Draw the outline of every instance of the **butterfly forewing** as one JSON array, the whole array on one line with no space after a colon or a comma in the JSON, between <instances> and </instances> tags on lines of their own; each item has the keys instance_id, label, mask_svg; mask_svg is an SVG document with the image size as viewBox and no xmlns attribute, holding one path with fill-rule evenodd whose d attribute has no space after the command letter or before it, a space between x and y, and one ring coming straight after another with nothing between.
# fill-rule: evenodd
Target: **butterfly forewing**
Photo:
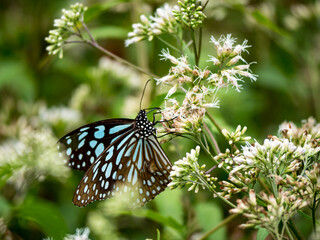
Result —
<instances>
[{"instance_id":1,"label":"butterfly forewing","mask_svg":"<svg viewBox=\"0 0 320 240\"><path fill-rule=\"evenodd\" d=\"M147 138L141 138L137 130L133 130L120 137L106 149L92 165L88 170L81 181L75 193L73 200L74 204L78 206L84 206L91 202L108 198L115 194L120 195L122 194L130 197L130 201L132 205L143 205L165 189L169 180L169 172L171 169L171 164L155 137L151 135Z\"/></svg>"},{"instance_id":2,"label":"butterfly forewing","mask_svg":"<svg viewBox=\"0 0 320 240\"><path fill-rule=\"evenodd\" d=\"M60 146L66 155L65 159L66 158L68 162L68 166L74 169L79 170L86 172L90 167L93 163L106 148L127 132L132 130L133 126L134 120L128 119L110 119L108 120L104 120L83 126L77 129L66 135L59 140Z\"/></svg>"}]
</instances>

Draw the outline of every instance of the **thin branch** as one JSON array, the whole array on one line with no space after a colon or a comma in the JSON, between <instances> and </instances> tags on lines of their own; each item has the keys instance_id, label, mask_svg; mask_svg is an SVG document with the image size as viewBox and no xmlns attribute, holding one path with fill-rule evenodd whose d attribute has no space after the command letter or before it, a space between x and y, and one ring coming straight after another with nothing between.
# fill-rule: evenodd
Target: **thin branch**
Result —
<instances>
[{"instance_id":1,"label":"thin branch","mask_svg":"<svg viewBox=\"0 0 320 240\"><path fill-rule=\"evenodd\" d=\"M169 47L171 48L178 53L181 54L181 51L177 48L173 46L173 45L161 38L162 37L157 36L157 40L158 39Z\"/></svg>"},{"instance_id":2,"label":"thin branch","mask_svg":"<svg viewBox=\"0 0 320 240\"><path fill-rule=\"evenodd\" d=\"M204 126L204 127L206 131L210 137L210 138L212 141L214 145L214 147L216 151L217 154L220 154L221 152L217 142L214 137L207 125L204 123L203 122Z\"/></svg>"},{"instance_id":3,"label":"thin branch","mask_svg":"<svg viewBox=\"0 0 320 240\"><path fill-rule=\"evenodd\" d=\"M217 168L218 165L216 165L210 168L210 169L205 172L205 174L208 174L212 171Z\"/></svg>"},{"instance_id":4,"label":"thin branch","mask_svg":"<svg viewBox=\"0 0 320 240\"><path fill-rule=\"evenodd\" d=\"M153 78L159 78L158 76L151 73L147 71L142 68L137 66L126 60L116 55L102 47L95 41L84 40L86 41L86 42L95 48L101 51L108 56L114 59L119 62L131 67L142 73L143 73Z\"/></svg>"},{"instance_id":5,"label":"thin branch","mask_svg":"<svg viewBox=\"0 0 320 240\"><path fill-rule=\"evenodd\" d=\"M222 133L222 129L219 125L211 115L211 113L210 115L207 111L206 114L208 117L212 122L221 134L222 136L223 134Z\"/></svg>"},{"instance_id":6,"label":"thin branch","mask_svg":"<svg viewBox=\"0 0 320 240\"><path fill-rule=\"evenodd\" d=\"M226 225L228 225L226 224L232 221L232 220L238 216L238 214L233 214L229 216L222 221L216 226L198 238L198 240L203 240L205 239L218 230L222 227Z\"/></svg>"},{"instance_id":7,"label":"thin branch","mask_svg":"<svg viewBox=\"0 0 320 240\"><path fill-rule=\"evenodd\" d=\"M204 4L202 9L203 11L206 7L209 1L210 0L207 0L205 4Z\"/></svg>"},{"instance_id":8,"label":"thin branch","mask_svg":"<svg viewBox=\"0 0 320 240\"><path fill-rule=\"evenodd\" d=\"M208 140L207 142L206 136L204 132L202 132L202 136L204 140L206 148L209 149Z\"/></svg>"},{"instance_id":9,"label":"thin branch","mask_svg":"<svg viewBox=\"0 0 320 240\"><path fill-rule=\"evenodd\" d=\"M71 40L69 41L64 41L63 45L64 44L68 44L75 43L80 43L85 44L88 42L75 40Z\"/></svg>"},{"instance_id":10,"label":"thin branch","mask_svg":"<svg viewBox=\"0 0 320 240\"><path fill-rule=\"evenodd\" d=\"M82 21L81 22L81 23L88 34L90 38L90 39L92 42L96 42L91 33L86 24Z\"/></svg>"},{"instance_id":11,"label":"thin branch","mask_svg":"<svg viewBox=\"0 0 320 240\"><path fill-rule=\"evenodd\" d=\"M82 39L83 39L83 37L80 32L78 33L78 32L73 32L71 33L71 37L73 35L76 36ZM78 29L78 28L77 28ZM79 30L78 31L79 31Z\"/></svg>"}]
</instances>

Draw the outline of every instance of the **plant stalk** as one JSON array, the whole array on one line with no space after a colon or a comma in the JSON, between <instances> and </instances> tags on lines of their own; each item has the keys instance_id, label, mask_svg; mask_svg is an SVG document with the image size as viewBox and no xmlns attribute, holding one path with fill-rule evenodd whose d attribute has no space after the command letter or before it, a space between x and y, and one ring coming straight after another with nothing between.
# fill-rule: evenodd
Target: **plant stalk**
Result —
<instances>
[{"instance_id":1,"label":"plant stalk","mask_svg":"<svg viewBox=\"0 0 320 240\"><path fill-rule=\"evenodd\" d=\"M221 134L222 136L223 134L222 133L222 129L219 125L211 115L210 113L206 112L206 114L211 121L215 126L217 129Z\"/></svg>"},{"instance_id":2,"label":"plant stalk","mask_svg":"<svg viewBox=\"0 0 320 240\"><path fill-rule=\"evenodd\" d=\"M204 127L212 142L214 146L215 152L216 154L220 154L221 152L217 142L214 137L207 125L204 123L203 122L204 126Z\"/></svg>"},{"instance_id":3,"label":"plant stalk","mask_svg":"<svg viewBox=\"0 0 320 240\"><path fill-rule=\"evenodd\" d=\"M121 63L131 67L142 73L147 75L153 78L159 78L158 76L151 73L147 71L142 68L137 66L126 60L116 55L102 47L95 41L87 40L84 41L89 44L95 48L101 51L108 56L112 58Z\"/></svg>"},{"instance_id":4,"label":"plant stalk","mask_svg":"<svg viewBox=\"0 0 320 240\"><path fill-rule=\"evenodd\" d=\"M197 49L195 35L194 29L191 29L190 33L191 33L192 42L195 58L195 65L198 66L199 61Z\"/></svg>"},{"instance_id":5,"label":"plant stalk","mask_svg":"<svg viewBox=\"0 0 320 240\"><path fill-rule=\"evenodd\" d=\"M239 215L240 214L233 214L229 216L222 221L216 226L210 230L208 231L198 238L198 240L203 240L210 236L210 235L214 233L222 227L226 225Z\"/></svg>"}]
</instances>

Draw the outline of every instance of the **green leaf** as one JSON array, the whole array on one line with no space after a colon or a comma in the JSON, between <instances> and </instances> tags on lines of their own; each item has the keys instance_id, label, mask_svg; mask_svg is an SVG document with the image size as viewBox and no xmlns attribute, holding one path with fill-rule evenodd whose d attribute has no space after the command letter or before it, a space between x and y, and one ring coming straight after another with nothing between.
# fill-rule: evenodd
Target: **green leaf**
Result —
<instances>
[{"instance_id":1,"label":"green leaf","mask_svg":"<svg viewBox=\"0 0 320 240\"><path fill-rule=\"evenodd\" d=\"M56 239L62 239L68 232L67 226L58 208L52 204L48 202L42 201L38 201L40 200L34 201L28 200L16 209L15 210L18 218L26 220L31 221L37 224L43 232L45 234Z\"/></svg>"},{"instance_id":2,"label":"green leaf","mask_svg":"<svg viewBox=\"0 0 320 240\"><path fill-rule=\"evenodd\" d=\"M257 235L256 239L258 240L262 240L266 239L266 238L269 234L268 230L264 228L258 228Z\"/></svg>"},{"instance_id":3,"label":"green leaf","mask_svg":"<svg viewBox=\"0 0 320 240\"><path fill-rule=\"evenodd\" d=\"M0 70L0 89L6 87L10 89L20 97L26 100L30 100L34 98L35 92L35 86L31 75L28 68L21 61L16 59L11 60L1 61Z\"/></svg>"},{"instance_id":4,"label":"green leaf","mask_svg":"<svg viewBox=\"0 0 320 240\"><path fill-rule=\"evenodd\" d=\"M162 193L154 199L155 204L156 202L157 208L158 210L161 215L170 217L182 225L183 223L183 218L184 212L182 206L182 190L180 189L170 190L168 189Z\"/></svg>"},{"instance_id":5,"label":"green leaf","mask_svg":"<svg viewBox=\"0 0 320 240\"><path fill-rule=\"evenodd\" d=\"M168 94L166 93L162 93L164 94L157 95L151 103L149 107L159 107L164 103L166 95ZM170 96L172 97L170 98L175 98L177 101L182 102L184 98L184 93L180 92L176 92Z\"/></svg>"},{"instance_id":6,"label":"green leaf","mask_svg":"<svg viewBox=\"0 0 320 240\"><path fill-rule=\"evenodd\" d=\"M91 33L96 40L101 39L112 38L121 39L125 39L127 36L128 30L122 27L114 26L105 26L101 27L93 28L89 31L91 31Z\"/></svg>"},{"instance_id":7,"label":"green leaf","mask_svg":"<svg viewBox=\"0 0 320 240\"><path fill-rule=\"evenodd\" d=\"M168 93L162 93L164 94L157 95L151 103L149 107L151 108L154 107L160 107L163 103L167 94Z\"/></svg>"},{"instance_id":8,"label":"green leaf","mask_svg":"<svg viewBox=\"0 0 320 240\"><path fill-rule=\"evenodd\" d=\"M299 215L300 215L311 222L312 224L312 220L313 221L311 216L307 214L300 210L298 210ZM320 221L316 219L317 224L319 224L320 226Z\"/></svg>"},{"instance_id":9,"label":"green leaf","mask_svg":"<svg viewBox=\"0 0 320 240\"><path fill-rule=\"evenodd\" d=\"M190 48L188 45L189 44L186 44L183 40L182 45L182 47L183 55L187 56L187 59L190 65L193 66L195 65L195 58L194 53L192 48L191 50L192 46L192 44Z\"/></svg>"},{"instance_id":10,"label":"green leaf","mask_svg":"<svg viewBox=\"0 0 320 240\"><path fill-rule=\"evenodd\" d=\"M130 212L124 212L124 214L125 214L138 217L144 217L154 221L164 226L168 226L178 230L180 230L184 227L182 225L177 222L174 218L161 215L161 214L150 209L137 209L137 210Z\"/></svg>"},{"instance_id":11,"label":"green leaf","mask_svg":"<svg viewBox=\"0 0 320 240\"><path fill-rule=\"evenodd\" d=\"M87 11L85 13L85 17L84 15L85 22L88 22L97 17L105 11L121 3L128 2L130 1L128 0L112 0L110 1L104 1L101 3L96 4L89 7Z\"/></svg>"},{"instance_id":12,"label":"green leaf","mask_svg":"<svg viewBox=\"0 0 320 240\"><path fill-rule=\"evenodd\" d=\"M218 225L223 219L223 213L221 207L217 203L213 202L209 203L210 202L199 202L195 207L196 215L200 226L204 232L206 232ZM226 227L223 227L212 234L207 238L205 239L209 240L213 240L217 239L221 240L226 239Z\"/></svg>"},{"instance_id":13,"label":"green leaf","mask_svg":"<svg viewBox=\"0 0 320 240\"><path fill-rule=\"evenodd\" d=\"M276 33L285 37L289 36L288 35L288 33L284 30L280 28L273 22L264 15L258 10L255 10L251 12L252 17L259 23L270 30Z\"/></svg>"},{"instance_id":14,"label":"green leaf","mask_svg":"<svg viewBox=\"0 0 320 240\"><path fill-rule=\"evenodd\" d=\"M9 202L10 201L6 201L8 200L4 198L5 197L0 196L0 217L1 215L4 219L7 215L9 215L11 210L11 206Z\"/></svg>"},{"instance_id":15,"label":"green leaf","mask_svg":"<svg viewBox=\"0 0 320 240\"><path fill-rule=\"evenodd\" d=\"M267 89L271 89L278 90L286 92L289 91L290 87L290 83L288 79L278 67L271 63L265 63L264 65L257 68L257 72L259 72L259 76L261 76L261 81L258 81L257 84Z\"/></svg>"}]
</instances>

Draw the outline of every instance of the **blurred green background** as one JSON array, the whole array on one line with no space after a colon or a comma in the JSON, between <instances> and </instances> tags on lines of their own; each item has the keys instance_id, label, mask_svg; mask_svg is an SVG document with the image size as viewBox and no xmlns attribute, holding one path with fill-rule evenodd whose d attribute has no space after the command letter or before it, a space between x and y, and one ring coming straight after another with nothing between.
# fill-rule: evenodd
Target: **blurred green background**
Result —
<instances>
[{"instance_id":1,"label":"blurred green background","mask_svg":"<svg viewBox=\"0 0 320 240\"><path fill-rule=\"evenodd\" d=\"M140 96L147 76L142 76L133 70L104 58L102 54L89 46L77 44L66 46L63 60L47 55L45 38L52 27L53 19L60 17L62 8L66 8L75 1L1 0L0 5L0 151L5 156L10 156L10 145L25 141L22 138L35 136L44 129L49 129L52 143L77 126L97 120L116 117L135 117L139 109ZM214 55L214 50L209 41L211 35L217 38L222 34L231 33L241 43L245 38L252 47L244 58L249 62L257 62L251 65L252 72L259 75L257 82L246 81L240 94L233 89L219 91L220 109L210 110L222 127L232 130L238 125L247 126L249 135L260 141L277 132L279 124L286 120L297 122L312 116L319 119L320 113L320 1L280 1L210 0L205 12L207 18L204 24L203 47L200 65L205 66L207 55ZM221 222L228 214L228 207L202 190L197 194L184 190L166 191L142 208L131 212L114 212L110 210L112 203L107 201L92 204L85 208L74 207L71 199L82 174L75 171L69 172L64 180L57 174L39 174L29 171L34 177L20 185L8 179L14 175L14 168L0 161L0 232L4 239L41 239L49 235L57 239L68 233L74 233L76 228L89 226L91 239L136 239L157 238L157 228L161 234L161 239L195 239ZM100 44L110 51L160 76L167 75L169 63L161 62L158 55L165 46L160 41L144 42L125 48L124 42L133 22L138 22L140 14L151 14L166 1L150 1L107 0L103 1L82 1L93 13L87 24ZM206 239L254 239L255 231L249 230L243 231L236 227L242 220L237 219ZM182 158L194 145L190 142L178 138L163 145L172 162ZM145 107L159 102L160 89L152 85L143 103ZM46 151L45 137L39 147L39 153ZM304 234L309 234L309 226L299 226ZM223 139L217 135L221 149L225 146ZM206 163L206 156L202 155L201 161ZM38 154L39 162L43 155ZM31 129L27 134L24 129ZM28 174L22 176L28 179Z\"/></svg>"}]
</instances>

